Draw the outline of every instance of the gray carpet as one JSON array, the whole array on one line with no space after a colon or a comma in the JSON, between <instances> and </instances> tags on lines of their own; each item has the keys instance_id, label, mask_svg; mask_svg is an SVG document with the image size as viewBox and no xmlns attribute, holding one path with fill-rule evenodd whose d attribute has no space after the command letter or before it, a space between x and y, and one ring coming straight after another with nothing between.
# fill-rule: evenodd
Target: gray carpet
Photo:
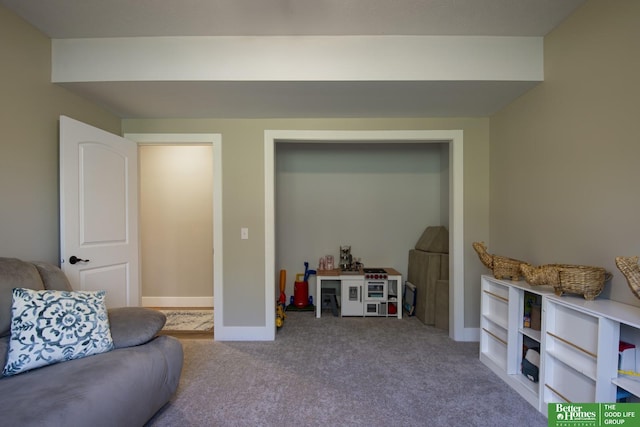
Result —
<instances>
[{"instance_id":1,"label":"gray carpet","mask_svg":"<svg viewBox=\"0 0 640 427\"><path fill-rule=\"evenodd\" d=\"M455 343L441 330L425 326L414 317L400 320L379 318L337 318L328 314L317 320L311 312L288 312L284 326L277 332L276 342L216 342L209 340L183 339L185 363L178 391L171 401L149 422L148 426L395 426L547 426L547 420L478 360L478 343Z\"/></svg>"}]
</instances>

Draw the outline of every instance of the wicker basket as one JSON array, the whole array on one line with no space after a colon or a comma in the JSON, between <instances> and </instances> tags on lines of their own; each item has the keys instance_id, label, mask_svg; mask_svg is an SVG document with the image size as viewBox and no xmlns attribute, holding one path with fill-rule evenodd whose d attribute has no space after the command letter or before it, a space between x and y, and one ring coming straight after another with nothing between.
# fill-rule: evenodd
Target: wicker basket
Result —
<instances>
[{"instance_id":1,"label":"wicker basket","mask_svg":"<svg viewBox=\"0 0 640 427\"><path fill-rule=\"evenodd\" d=\"M488 253L486 245L482 242L474 242L472 245L482 263L489 269L493 270L493 256Z\"/></svg>"},{"instance_id":2,"label":"wicker basket","mask_svg":"<svg viewBox=\"0 0 640 427\"><path fill-rule=\"evenodd\" d=\"M501 256L495 255L493 257L493 274L495 278L500 279L507 279L518 280L522 276L521 265L529 265L525 262L520 260Z\"/></svg>"},{"instance_id":3,"label":"wicker basket","mask_svg":"<svg viewBox=\"0 0 640 427\"><path fill-rule=\"evenodd\" d=\"M527 283L533 286L553 286L554 283L559 285L558 270L553 268L545 268L548 266L537 267L527 264L520 264L521 271Z\"/></svg>"},{"instance_id":4,"label":"wicker basket","mask_svg":"<svg viewBox=\"0 0 640 427\"><path fill-rule=\"evenodd\" d=\"M564 293L571 293L583 295L585 299L592 300L600 294L604 288L605 282L611 278L611 274L606 272L604 268L587 266L563 264L550 264L538 267L522 266L521 269L526 281L532 285L546 285L553 286L556 295L561 295Z\"/></svg>"},{"instance_id":5,"label":"wicker basket","mask_svg":"<svg viewBox=\"0 0 640 427\"><path fill-rule=\"evenodd\" d=\"M640 298L640 267L638 264L639 256L627 257L622 257L620 256L615 258L616 265L623 274L627 280L629 287L636 297Z\"/></svg>"},{"instance_id":6,"label":"wicker basket","mask_svg":"<svg viewBox=\"0 0 640 427\"><path fill-rule=\"evenodd\" d=\"M472 245L474 249L477 253L482 263L488 268L492 270L493 274L496 279L507 279L518 280L522 275L520 265L523 264L529 265L526 262L507 257L488 254L486 245L482 242L474 242Z\"/></svg>"}]
</instances>

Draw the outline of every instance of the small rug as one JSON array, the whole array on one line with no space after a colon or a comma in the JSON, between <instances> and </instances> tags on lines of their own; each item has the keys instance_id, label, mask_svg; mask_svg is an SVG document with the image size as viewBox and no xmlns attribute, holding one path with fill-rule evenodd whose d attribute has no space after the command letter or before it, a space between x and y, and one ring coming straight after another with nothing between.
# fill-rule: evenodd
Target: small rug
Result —
<instances>
[{"instance_id":1,"label":"small rug","mask_svg":"<svg viewBox=\"0 0 640 427\"><path fill-rule=\"evenodd\" d=\"M160 311L166 315L167 319L163 331L177 331L181 332L186 331L209 332L213 331L213 309L177 309L167 310L161 309Z\"/></svg>"}]
</instances>

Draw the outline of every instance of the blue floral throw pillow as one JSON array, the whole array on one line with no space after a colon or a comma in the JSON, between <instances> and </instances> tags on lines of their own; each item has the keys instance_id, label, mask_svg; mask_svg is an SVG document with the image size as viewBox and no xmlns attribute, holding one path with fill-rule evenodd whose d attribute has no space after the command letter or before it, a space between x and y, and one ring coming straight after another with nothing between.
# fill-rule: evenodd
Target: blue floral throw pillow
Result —
<instances>
[{"instance_id":1,"label":"blue floral throw pillow","mask_svg":"<svg viewBox=\"0 0 640 427\"><path fill-rule=\"evenodd\" d=\"M37 290L15 288L13 292L11 331L7 361L2 373L5 377L43 366L113 350L113 345L105 302L105 291L69 291Z\"/></svg>"}]
</instances>

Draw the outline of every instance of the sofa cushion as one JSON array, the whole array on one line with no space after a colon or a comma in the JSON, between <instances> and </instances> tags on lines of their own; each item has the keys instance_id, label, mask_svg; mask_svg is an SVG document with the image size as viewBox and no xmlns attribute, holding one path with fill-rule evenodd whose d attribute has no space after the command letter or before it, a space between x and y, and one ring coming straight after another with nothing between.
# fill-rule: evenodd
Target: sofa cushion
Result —
<instances>
[{"instance_id":1,"label":"sofa cushion","mask_svg":"<svg viewBox=\"0 0 640 427\"><path fill-rule=\"evenodd\" d=\"M104 302L106 291L82 291L74 292L43 290L37 291L29 289L18 288L13 290L11 329L7 359L3 372L4 376L14 375L28 370L62 361L80 358L108 351L113 348L107 312Z\"/></svg>"},{"instance_id":2,"label":"sofa cushion","mask_svg":"<svg viewBox=\"0 0 640 427\"><path fill-rule=\"evenodd\" d=\"M415 249L427 252L438 253L449 253L449 239L448 230L443 226L431 226L426 228L416 244Z\"/></svg>"},{"instance_id":3,"label":"sofa cushion","mask_svg":"<svg viewBox=\"0 0 640 427\"><path fill-rule=\"evenodd\" d=\"M39 273L43 282L45 289L49 290L72 291L72 288L67 277L62 270L58 267L49 263L43 262L33 262Z\"/></svg>"},{"instance_id":4,"label":"sofa cushion","mask_svg":"<svg viewBox=\"0 0 640 427\"><path fill-rule=\"evenodd\" d=\"M109 321L114 348L121 348L135 346L145 343L155 337L165 324L166 320L165 314L159 311L147 308L139 307L123 307L108 310Z\"/></svg>"},{"instance_id":5,"label":"sofa cushion","mask_svg":"<svg viewBox=\"0 0 640 427\"><path fill-rule=\"evenodd\" d=\"M13 258L0 258L0 337L5 336L9 334L11 317L12 293L13 288L26 288L40 290L44 289L44 285L39 274L37 269L33 264Z\"/></svg>"}]
</instances>

